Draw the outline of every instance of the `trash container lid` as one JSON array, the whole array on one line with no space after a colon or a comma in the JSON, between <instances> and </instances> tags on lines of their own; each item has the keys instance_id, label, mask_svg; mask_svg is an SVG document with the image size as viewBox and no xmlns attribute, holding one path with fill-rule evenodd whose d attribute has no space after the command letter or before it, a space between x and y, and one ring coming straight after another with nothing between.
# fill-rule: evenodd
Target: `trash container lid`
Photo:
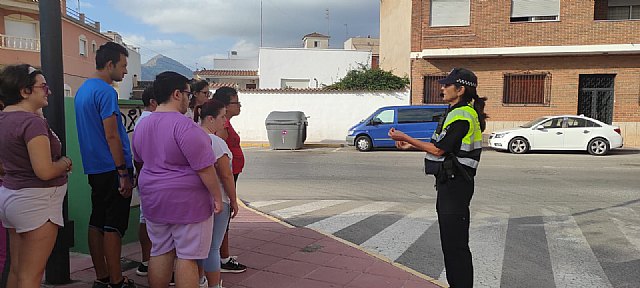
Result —
<instances>
[{"instance_id":1,"label":"trash container lid","mask_svg":"<svg viewBox=\"0 0 640 288\"><path fill-rule=\"evenodd\" d=\"M298 125L307 123L307 118L303 111L271 111L265 121L265 125L269 125L278 124L280 125L285 124L291 124Z\"/></svg>"}]
</instances>

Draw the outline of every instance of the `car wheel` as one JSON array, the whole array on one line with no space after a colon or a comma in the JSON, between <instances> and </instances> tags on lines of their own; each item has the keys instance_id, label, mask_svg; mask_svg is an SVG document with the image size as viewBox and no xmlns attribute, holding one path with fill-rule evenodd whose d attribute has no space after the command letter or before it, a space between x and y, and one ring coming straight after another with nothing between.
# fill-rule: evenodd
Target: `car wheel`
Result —
<instances>
[{"instance_id":1,"label":"car wheel","mask_svg":"<svg viewBox=\"0 0 640 288\"><path fill-rule=\"evenodd\" d=\"M364 136L358 136L355 141L355 145L357 150L363 152L369 151L372 150L373 147L371 139L367 136L363 135Z\"/></svg>"},{"instance_id":2,"label":"car wheel","mask_svg":"<svg viewBox=\"0 0 640 288\"><path fill-rule=\"evenodd\" d=\"M597 138L593 139L588 143L587 150L591 155L595 155L599 156L606 155L608 152L610 148L608 141L602 138Z\"/></svg>"},{"instance_id":3,"label":"car wheel","mask_svg":"<svg viewBox=\"0 0 640 288\"><path fill-rule=\"evenodd\" d=\"M522 154L528 152L530 147L528 141L524 138L520 137L516 137L509 141L508 148L509 152L516 154Z\"/></svg>"}]
</instances>

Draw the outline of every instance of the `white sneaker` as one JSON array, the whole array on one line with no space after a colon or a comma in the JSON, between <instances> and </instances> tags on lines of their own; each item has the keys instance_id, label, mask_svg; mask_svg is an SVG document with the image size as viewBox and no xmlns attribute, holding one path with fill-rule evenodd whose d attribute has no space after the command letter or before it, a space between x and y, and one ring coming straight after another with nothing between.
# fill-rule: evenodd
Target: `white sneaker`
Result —
<instances>
[{"instance_id":1,"label":"white sneaker","mask_svg":"<svg viewBox=\"0 0 640 288\"><path fill-rule=\"evenodd\" d=\"M201 277L200 281L199 282L199 287L202 288L206 288L210 287L208 285L208 281L206 277Z\"/></svg>"}]
</instances>

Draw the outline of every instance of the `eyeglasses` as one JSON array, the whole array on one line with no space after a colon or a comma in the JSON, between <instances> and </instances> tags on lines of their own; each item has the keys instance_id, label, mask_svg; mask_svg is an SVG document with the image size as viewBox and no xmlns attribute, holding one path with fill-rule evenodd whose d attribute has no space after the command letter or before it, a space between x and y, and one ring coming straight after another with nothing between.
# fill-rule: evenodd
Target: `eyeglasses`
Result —
<instances>
[{"instance_id":1,"label":"eyeglasses","mask_svg":"<svg viewBox=\"0 0 640 288\"><path fill-rule=\"evenodd\" d=\"M198 93L200 93L204 94L208 97L209 97L213 94L212 93L211 91L198 91Z\"/></svg>"},{"instance_id":2,"label":"eyeglasses","mask_svg":"<svg viewBox=\"0 0 640 288\"><path fill-rule=\"evenodd\" d=\"M49 94L50 93L50 89L48 85L46 84L48 83L44 83L41 85L37 85L39 86L34 85L33 88L42 88L45 94Z\"/></svg>"},{"instance_id":3,"label":"eyeglasses","mask_svg":"<svg viewBox=\"0 0 640 288\"><path fill-rule=\"evenodd\" d=\"M189 91L180 90L181 93L186 93L188 97L189 100L192 100L190 99L194 96L193 92Z\"/></svg>"},{"instance_id":4,"label":"eyeglasses","mask_svg":"<svg viewBox=\"0 0 640 288\"><path fill-rule=\"evenodd\" d=\"M236 104L241 106L241 102L237 101L238 102L229 102L229 104Z\"/></svg>"}]
</instances>

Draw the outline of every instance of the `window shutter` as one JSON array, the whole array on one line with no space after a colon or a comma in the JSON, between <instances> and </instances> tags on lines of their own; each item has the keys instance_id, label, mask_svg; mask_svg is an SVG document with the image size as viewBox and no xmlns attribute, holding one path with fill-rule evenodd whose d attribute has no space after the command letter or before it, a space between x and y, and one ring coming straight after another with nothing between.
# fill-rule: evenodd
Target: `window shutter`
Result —
<instances>
[{"instance_id":1,"label":"window shutter","mask_svg":"<svg viewBox=\"0 0 640 288\"><path fill-rule=\"evenodd\" d=\"M560 16L560 0L512 0L512 6L511 17L523 17L546 16Z\"/></svg>"},{"instance_id":2,"label":"window shutter","mask_svg":"<svg viewBox=\"0 0 640 288\"><path fill-rule=\"evenodd\" d=\"M431 0L431 26L466 26L470 25L470 0Z\"/></svg>"}]
</instances>

